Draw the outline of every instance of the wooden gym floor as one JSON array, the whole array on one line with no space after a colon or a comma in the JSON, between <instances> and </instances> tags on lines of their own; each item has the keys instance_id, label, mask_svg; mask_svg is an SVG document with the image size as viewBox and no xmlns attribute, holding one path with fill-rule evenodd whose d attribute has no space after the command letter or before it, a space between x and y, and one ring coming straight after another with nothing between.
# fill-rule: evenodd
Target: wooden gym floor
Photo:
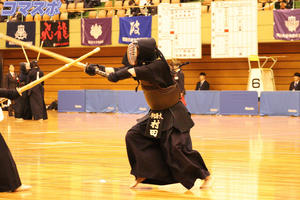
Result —
<instances>
[{"instance_id":1,"label":"wooden gym floor","mask_svg":"<svg viewBox=\"0 0 300 200\"><path fill-rule=\"evenodd\" d=\"M124 199L128 200L151 199L184 199L239 200L272 199L276 200L287 199L300 199L300 117L256 117L234 116L192 116L196 124L191 133L194 147L201 153L214 178L213 188L206 190L199 190L200 181L197 181L195 187L188 192L179 184L164 186L140 185L140 189L132 190L128 187L134 180L129 171L124 138L127 130L132 126L140 115L109 114L67 113L58 113L51 111L49 115L49 120L41 122L37 121L17 121L13 118L6 119L0 123L0 129L11 149L19 170L22 182L33 186L30 191L18 193L0 193L0 199L21 199L36 200L61 199L65 200L92 199Z\"/></svg>"}]
</instances>

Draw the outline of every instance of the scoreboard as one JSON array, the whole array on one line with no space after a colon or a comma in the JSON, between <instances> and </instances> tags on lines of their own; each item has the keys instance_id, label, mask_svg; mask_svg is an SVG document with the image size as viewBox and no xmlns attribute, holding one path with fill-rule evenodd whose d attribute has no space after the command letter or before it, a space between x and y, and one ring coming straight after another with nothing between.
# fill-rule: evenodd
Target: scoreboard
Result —
<instances>
[{"instance_id":1,"label":"scoreboard","mask_svg":"<svg viewBox=\"0 0 300 200\"><path fill-rule=\"evenodd\" d=\"M176 58L202 58L201 26L201 3L170 4L161 3L158 7L158 47L162 52L167 59Z\"/></svg>"},{"instance_id":2,"label":"scoreboard","mask_svg":"<svg viewBox=\"0 0 300 200\"><path fill-rule=\"evenodd\" d=\"M211 19L211 58L246 58L251 55L258 55L257 22L257 1L251 0L246 0L244 1L218 1L212 2Z\"/></svg>"}]
</instances>

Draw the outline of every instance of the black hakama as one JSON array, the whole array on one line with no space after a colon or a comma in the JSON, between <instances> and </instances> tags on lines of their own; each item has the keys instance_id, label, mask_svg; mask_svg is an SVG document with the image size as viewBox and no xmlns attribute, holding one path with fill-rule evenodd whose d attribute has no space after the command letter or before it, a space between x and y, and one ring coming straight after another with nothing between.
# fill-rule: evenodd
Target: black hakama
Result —
<instances>
[{"instance_id":1,"label":"black hakama","mask_svg":"<svg viewBox=\"0 0 300 200\"><path fill-rule=\"evenodd\" d=\"M10 151L4 139L0 132L0 192L7 192L14 191L21 186L21 181L18 173L17 168ZM18 92L14 89L0 89L0 97L8 98L13 100L18 98L19 96Z\"/></svg>"},{"instance_id":2,"label":"black hakama","mask_svg":"<svg viewBox=\"0 0 300 200\"><path fill-rule=\"evenodd\" d=\"M48 118L47 115L46 107L44 99L44 89L42 85L40 84L31 89L29 93L29 98L30 106L33 118L36 120L44 119L44 120Z\"/></svg>"},{"instance_id":3,"label":"black hakama","mask_svg":"<svg viewBox=\"0 0 300 200\"><path fill-rule=\"evenodd\" d=\"M32 118L32 114L30 106L29 96L28 95L28 91L26 91L22 93L22 95L15 99L15 118L19 118L18 119L22 118L26 120L31 120ZM25 67L25 65L23 62L20 67L19 82L19 86L22 87L29 83L30 82L28 72Z\"/></svg>"},{"instance_id":4,"label":"black hakama","mask_svg":"<svg viewBox=\"0 0 300 200\"><path fill-rule=\"evenodd\" d=\"M30 106L29 99L27 92L26 90L25 92L23 92L22 96L18 97L15 101L15 118L22 118L26 120L30 120L32 119L32 115Z\"/></svg>"},{"instance_id":5,"label":"black hakama","mask_svg":"<svg viewBox=\"0 0 300 200\"><path fill-rule=\"evenodd\" d=\"M48 118L47 115L46 107L44 99L44 88L43 83L41 83L29 90L28 93L31 111L32 115L34 120L46 119ZM32 68L28 73L29 78L29 82L31 82L35 80L39 77L41 77L44 75L42 71L39 68L35 67L36 68Z\"/></svg>"},{"instance_id":6,"label":"black hakama","mask_svg":"<svg viewBox=\"0 0 300 200\"><path fill-rule=\"evenodd\" d=\"M127 132L126 139L127 152L131 168L131 174L138 178L147 178L142 183L162 185L176 183L180 183L188 189L192 188L196 179L205 179L210 174L199 152L192 149L192 144L190 134L190 129L193 125L190 115L183 104L180 101L178 104L167 110L163 111L164 123L161 135L159 139L144 136L149 118L149 114L144 117L134 126Z\"/></svg>"},{"instance_id":7,"label":"black hakama","mask_svg":"<svg viewBox=\"0 0 300 200\"><path fill-rule=\"evenodd\" d=\"M21 186L21 182L17 169L16 165L9 149L4 139L0 133L0 192L10 192L14 191Z\"/></svg>"}]
</instances>

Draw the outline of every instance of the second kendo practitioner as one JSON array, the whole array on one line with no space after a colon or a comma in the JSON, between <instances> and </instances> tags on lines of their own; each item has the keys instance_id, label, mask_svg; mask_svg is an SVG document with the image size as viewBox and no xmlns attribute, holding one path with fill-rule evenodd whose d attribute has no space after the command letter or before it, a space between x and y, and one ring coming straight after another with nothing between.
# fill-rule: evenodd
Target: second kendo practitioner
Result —
<instances>
[{"instance_id":1,"label":"second kendo practitioner","mask_svg":"<svg viewBox=\"0 0 300 200\"><path fill-rule=\"evenodd\" d=\"M0 132L0 192L15 192L27 190L31 188L30 186L22 185L16 165L12 155L4 139ZM9 99L13 100L19 98L19 95L16 89L2 89L1 87L0 92L0 97L8 98Z\"/></svg>"},{"instance_id":2,"label":"second kendo practitioner","mask_svg":"<svg viewBox=\"0 0 300 200\"><path fill-rule=\"evenodd\" d=\"M48 118L47 115L46 107L44 99L44 83L42 82L43 83L39 84L28 91L29 101L32 114L34 120L45 120ZM37 63L37 61L32 61L30 64L31 69L30 69L28 73L29 83L36 80L40 78L44 75L43 71L41 71Z\"/></svg>"},{"instance_id":3,"label":"second kendo practitioner","mask_svg":"<svg viewBox=\"0 0 300 200\"><path fill-rule=\"evenodd\" d=\"M151 110L147 115L137 121L139 122L127 132L126 139L127 152L130 165L131 165L131 174L135 176L137 182L131 187L135 187L140 183L163 185L167 184L180 183L189 190L193 187L196 179L202 179L204 181L200 188L206 188L210 186L211 179L210 174L201 156L197 151L192 149L192 144L190 134L190 130L194 125L189 112L180 100L180 90L173 78L172 72L162 53L157 49L155 39L141 39L130 44L124 57L122 62L125 66L118 68L109 68L101 65L91 64L86 68L86 73L90 75L95 75L98 70L108 73L108 81L116 82L132 77L141 83L142 89L147 102Z\"/></svg>"},{"instance_id":4,"label":"second kendo practitioner","mask_svg":"<svg viewBox=\"0 0 300 200\"><path fill-rule=\"evenodd\" d=\"M16 99L15 112L15 118L20 119L31 120L32 118L31 110L30 105L28 94L28 91L26 91L22 93L22 96L21 96ZM19 83L19 87L21 87L29 83L29 81L28 72L29 72L31 68L29 63L21 62L20 65Z\"/></svg>"}]
</instances>

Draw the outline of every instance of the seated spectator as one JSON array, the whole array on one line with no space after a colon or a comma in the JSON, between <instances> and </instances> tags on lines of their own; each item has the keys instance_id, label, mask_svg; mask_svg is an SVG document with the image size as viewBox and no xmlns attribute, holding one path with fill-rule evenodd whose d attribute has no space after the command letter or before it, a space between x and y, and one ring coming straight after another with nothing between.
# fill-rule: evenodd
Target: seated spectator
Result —
<instances>
[{"instance_id":1,"label":"seated spectator","mask_svg":"<svg viewBox=\"0 0 300 200\"><path fill-rule=\"evenodd\" d=\"M87 8L93 8L101 5L101 4L100 0L84 0L84 7Z\"/></svg>"},{"instance_id":2,"label":"seated spectator","mask_svg":"<svg viewBox=\"0 0 300 200\"><path fill-rule=\"evenodd\" d=\"M21 22L22 20L22 14L18 12L16 12L13 16L9 17L9 21L12 22Z\"/></svg>"},{"instance_id":3,"label":"seated spectator","mask_svg":"<svg viewBox=\"0 0 300 200\"><path fill-rule=\"evenodd\" d=\"M280 9L281 8L280 4L282 3L280 1L276 1L274 5L275 9Z\"/></svg>"},{"instance_id":4,"label":"seated spectator","mask_svg":"<svg viewBox=\"0 0 300 200\"><path fill-rule=\"evenodd\" d=\"M0 15L0 22L5 22L7 20L7 16L4 16ZM0 2L0 6L1 4L0 8L3 7L3 2Z\"/></svg>"},{"instance_id":5,"label":"seated spectator","mask_svg":"<svg viewBox=\"0 0 300 200\"><path fill-rule=\"evenodd\" d=\"M74 3L74 0L65 0L65 2L68 6L69 3Z\"/></svg>"},{"instance_id":6,"label":"seated spectator","mask_svg":"<svg viewBox=\"0 0 300 200\"><path fill-rule=\"evenodd\" d=\"M132 16L139 16L141 13L140 8L136 7L138 8L130 8L131 17ZM134 0L130 0L129 2L129 6L138 6L135 2Z\"/></svg>"},{"instance_id":7,"label":"seated spectator","mask_svg":"<svg viewBox=\"0 0 300 200\"><path fill-rule=\"evenodd\" d=\"M146 11L144 11L145 13L144 14L148 16L152 15L156 15L157 13L157 7L145 7L144 10ZM153 0L147 0L144 4L144 6L150 6L155 4L151 1Z\"/></svg>"},{"instance_id":8,"label":"seated spectator","mask_svg":"<svg viewBox=\"0 0 300 200\"><path fill-rule=\"evenodd\" d=\"M294 80L295 81L291 82L289 89L291 91L296 91L300 90L300 73L296 72L294 75Z\"/></svg>"},{"instance_id":9,"label":"seated spectator","mask_svg":"<svg viewBox=\"0 0 300 200\"><path fill-rule=\"evenodd\" d=\"M199 77L200 81L198 82L197 82L195 91L196 90L209 90L209 84L206 80L206 74L203 72L201 72Z\"/></svg>"},{"instance_id":10,"label":"seated spectator","mask_svg":"<svg viewBox=\"0 0 300 200\"><path fill-rule=\"evenodd\" d=\"M275 9L292 9L293 7L293 0L277 0L274 5Z\"/></svg>"},{"instance_id":11,"label":"seated spectator","mask_svg":"<svg viewBox=\"0 0 300 200\"><path fill-rule=\"evenodd\" d=\"M280 2L280 9L285 9L286 7L286 1L284 0Z\"/></svg>"},{"instance_id":12,"label":"seated spectator","mask_svg":"<svg viewBox=\"0 0 300 200\"><path fill-rule=\"evenodd\" d=\"M285 8L288 9L292 9L293 7L293 0L286 0L286 4Z\"/></svg>"}]
</instances>

